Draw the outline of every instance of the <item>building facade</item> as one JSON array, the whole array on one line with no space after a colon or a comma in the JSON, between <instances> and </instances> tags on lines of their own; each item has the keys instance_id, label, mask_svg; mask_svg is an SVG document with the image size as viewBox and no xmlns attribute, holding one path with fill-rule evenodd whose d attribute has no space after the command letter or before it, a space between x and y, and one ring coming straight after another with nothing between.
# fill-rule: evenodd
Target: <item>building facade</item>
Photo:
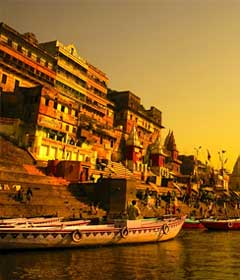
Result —
<instances>
[{"instance_id":1,"label":"building facade","mask_svg":"<svg viewBox=\"0 0 240 280\"><path fill-rule=\"evenodd\" d=\"M21 145L28 146L29 150L40 160L55 159L84 160L81 152L85 151L85 157L98 158L110 158L117 138L113 126L114 104L106 98L108 78L103 72L79 56L76 49L73 45L65 46L57 41L39 44L34 34L30 33L21 34L2 22L0 28L0 85L2 98L6 104L6 94L9 94L8 102L20 102L36 97L37 106L32 106L36 115L34 119L30 118L31 124L22 119L21 108L12 106L10 112L2 112L1 122L5 131L10 131L17 139ZM10 126L18 126L17 133L10 130Z\"/></svg>"},{"instance_id":2,"label":"building facade","mask_svg":"<svg viewBox=\"0 0 240 280\"><path fill-rule=\"evenodd\" d=\"M71 97L72 99L78 107L78 123L76 128L77 132L76 137L72 140L77 141L85 141L93 146L93 148L98 154L99 158L106 158L110 159L112 149L117 141L113 127L114 111L114 105L107 97L107 90L108 76L100 70L78 55L77 51L74 45L65 46L58 41L48 42L39 45L56 58L56 86L61 96Z\"/></svg>"},{"instance_id":3,"label":"building facade","mask_svg":"<svg viewBox=\"0 0 240 280\"><path fill-rule=\"evenodd\" d=\"M19 86L28 87L39 85L43 85L47 87L51 87L54 86L56 75L55 68L54 70L55 61L54 57L39 47L38 42L34 34L30 33L21 34L4 23L0 23L0 88L4 91L13 92L15 88Z\"/></svg>"}]
</instances>

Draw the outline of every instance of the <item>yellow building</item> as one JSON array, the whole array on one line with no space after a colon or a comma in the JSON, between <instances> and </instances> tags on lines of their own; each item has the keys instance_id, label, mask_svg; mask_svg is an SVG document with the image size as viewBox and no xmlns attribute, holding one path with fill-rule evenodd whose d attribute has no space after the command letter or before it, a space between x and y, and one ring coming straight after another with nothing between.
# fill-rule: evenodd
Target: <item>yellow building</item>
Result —
<instances>
[{"instance_id":1,"label":"yellow building","mask_svg":"<svg viewBox=\"0 0 240 280\"><path fill-rule=\"evenodd\" d=\"M97 151L99 157L110 159L112 150L116 141L116 136L113 129L114 109L114 105L111 101L107 99L107 87L108 79L105 74L78 55L76 48L72 45L65 46L58 41L49 42L40 44L40 46L53 55L56 59L56 87L58 90L60 95L70 97L78 107L78 116L77 133L74 141L80 140L93 146L93 150Z\"/></svg>"}]
</instances>

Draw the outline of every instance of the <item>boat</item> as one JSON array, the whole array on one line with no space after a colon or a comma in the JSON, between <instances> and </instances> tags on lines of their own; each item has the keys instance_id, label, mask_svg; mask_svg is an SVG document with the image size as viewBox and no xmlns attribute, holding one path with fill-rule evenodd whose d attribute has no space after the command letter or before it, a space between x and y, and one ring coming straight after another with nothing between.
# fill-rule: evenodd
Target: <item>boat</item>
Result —
<instances>
[{"instance_id":1,"label":"boat","mask_svg":"<svg viewBox=\"0 0 240 280\"><path fill-rule=\"evenodd\" d=\"M166 241L175 238L180 231L185 220L185 216L166 219L160 219L156 218L133 220L122 220L124 219L115 220L113 224L93 225L72 225L49 227L26 227L0 228L0 250L25 249L33 249L40 248L44 249L53 248L63 248L84 247L121 244L142 243Z\"/></svg>"},{"instance_id":2,"label":"boat","mask_svg":"<svg viewBox=\"0 0 240 280\"><path fill-rule=\"evenodd\" d=\"M201 220L201 222L205 228L206 228L209 230L240 230L240 218L236 218L218 219L211 218L209 219L205 219Z\"/></svg>"},{"instance_id":3,"label":"boat","mask_svg":"<svg viewBox=\"0 0 240 280\"><path fill-rule=\"evenodd\" d=\"M24 218L8 219L0 220L0 228L19 228L38 227L47 227L72 226L89 224L91 220L82 220L64 221L63 218L58 217L48 218L43 217L39 217L37 218Z\"/></svg>"},{"instance_id":4,"label":"boat","mask_svg":"<svg viewBox=\"0 0 240 280\"><path fill-rule=\"evenodd\" d=\"M203 224L202 224L200 219L190 218L186 218L182 227L184 229L206 229Z\"/></svg>"}]
</instances>

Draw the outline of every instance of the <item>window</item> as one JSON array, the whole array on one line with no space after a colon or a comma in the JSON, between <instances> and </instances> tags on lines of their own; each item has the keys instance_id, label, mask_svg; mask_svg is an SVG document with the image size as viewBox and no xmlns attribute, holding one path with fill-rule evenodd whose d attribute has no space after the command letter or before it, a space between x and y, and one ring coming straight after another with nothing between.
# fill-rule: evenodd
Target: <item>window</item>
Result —
<instances>
[{"instance_id":1,"label":"window","mask_svg":"<svg viewBox=\"0 0 240 280\"><path fill-rule=\"evenodd\" d=\"M49 100L50 102L49 98L46 98L45 101L45 105L48 106L49 106Z\"/></svg>"},{"instance_id":2,"label":"window","mask_svg":"<svg viewBox=\"0 0 240 280\"><path fill-rule=\"evenodd\" d=\"M56 98L54 101L54 107L53 105L54 109L57 109L58 101Z\"/></svg>"},{"instance_id":3,"label":"window","mask_svg":"<svg viewBox=\"0 0 240 280\"><path fill-rule=\"evenodd\" d=\"M66 131L69 131L69 125L66 125Z\"/></svg>"},{"instance_id":4,"label":"window","mask_svg":"<svg viewBox=\"0 0 240 280\"><path fill-rule=\"evenodd\" d=\"M7 80L7 76L8 75L4 74L2 76L2 81L0 81L4 84L6 84Z\"/></svg>"},{"instance_id":5,"label":"window","mask_svg":"<svg viewBox=\"0 0 240 280\"><path fill-rule=\"evenodd\" d=\"M65 110L65 106L63 105L61 105L61 112L64 112Z\"/></svg>"},{"instance_id":6,"label":"window","mask_svg":"<svg viewBox=\"0 0 240 280\"><path fill-rule=\"evenodd\" d=\"M114 144L114 141L112 139L110 143L111 148L113 148Z\"/></svg>"},{"instance_id":7,"label":"window","mask_svg":"<svg viewBox=\"0 0 240 280\"><path fill-rule=\"evenodd\" d=\"M28 57L31 57L32 56L32 52L29 50L27 54Z\"/></svg>"},{"instance_id":8,"label":"window","mask_svg":"<svg viewBox=\"0 0 240 280\"><path fill-rule=\"evenodd\" d=\"M12 47L12 40L8 38L7 44Z\"/></svg>"},{"instance_id":9,"label":"window","mask_svg":"<svg viewBox=\"0 0 240 280\"><path fill-rule=\"evenodd\" d=\"M18 44L17 49L19 52L22 52L22 47L23 46L19 45Z\"/></svg>"}]
</instances>

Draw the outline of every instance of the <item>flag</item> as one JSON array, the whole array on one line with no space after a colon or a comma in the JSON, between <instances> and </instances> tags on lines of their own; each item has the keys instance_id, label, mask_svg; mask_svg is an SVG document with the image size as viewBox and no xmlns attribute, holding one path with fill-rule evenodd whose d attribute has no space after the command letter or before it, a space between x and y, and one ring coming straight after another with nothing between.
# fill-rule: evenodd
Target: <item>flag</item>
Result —
<instances>
[{"instance_id":1,"label":"flag","mask_svg":"<svg viewBox=\"0 0 240 280\"><path fill-rule=\"evenodd\" d=\"M209 162L211 159L211 155L208 149L207 152L207 158Z\"/></svg>"}]
</instances>

